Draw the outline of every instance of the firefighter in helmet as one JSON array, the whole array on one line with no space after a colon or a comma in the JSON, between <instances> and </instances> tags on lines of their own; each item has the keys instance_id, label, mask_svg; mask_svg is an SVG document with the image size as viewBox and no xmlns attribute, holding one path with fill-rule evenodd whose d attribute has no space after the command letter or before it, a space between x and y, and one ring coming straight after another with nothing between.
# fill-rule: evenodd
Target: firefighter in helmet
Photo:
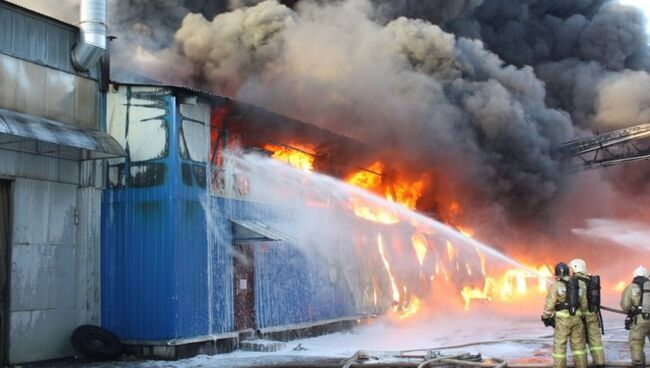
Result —
<instances>
[{"instance_id":1,"label":"firefighter in helmet","mask_svg":"<svg viewBox=\"0 0 650 368\"><path fill-rule=\"evenodd\" d=\"M628 314L625 323L625 328L629 330L629 346L633 367L645 367L644 340L646 337L650 337L650 275L648 270L644 266L639 266L633 271L634 278L631 284L626 287L623 292L620 304L622 310Z\"/></svg>"},{"instance_id":2,"label":"firefighter in helmet","mask_svg":"<svg viewBox=\"0 0 650 368\"><path fill-rule=\"evenodd\" d=\"M587 358L585 349L584 330L581 318L581 310L586 310L588 307L585 293L580 291L578 279L569 275L569 266L563 262L555 265L555 282L551 285L546 298L542 320L546 326L554 326L553 368L566 368L566 350L567 340L569 340L575 368L587 368Z\"/></svg>"},{"instance_id":3,"label":"firefighter in helmet","mask_svg":"<svg viewBox=\"0 0 650 368\"><path fill-rule=\"evenodd\" d=\"M573 259L568 265L578 279L580 284L580 288L587 297L588 308L582 311L582 321L586 334L586 338L592 358L593 365L598 368L604 367L605 363L605 359L601 333L602 331L602 321L600 313L600 276L588 274L586 263L583 259Z\"/></svg>"}]
</instances>

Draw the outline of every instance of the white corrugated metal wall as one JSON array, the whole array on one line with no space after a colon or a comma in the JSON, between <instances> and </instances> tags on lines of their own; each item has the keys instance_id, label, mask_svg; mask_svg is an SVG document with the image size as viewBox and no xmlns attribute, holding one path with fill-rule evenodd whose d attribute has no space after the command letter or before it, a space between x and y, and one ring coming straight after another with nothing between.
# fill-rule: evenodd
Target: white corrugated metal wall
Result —
<instances>
[{"instance_id":1,"label":"white corrugated metal wall","mask_svg":"<svg viewBox=\"0 0 650 368\"><path fill-rule=\"evenodd\" d=\"M75 327L82 324L99 324L99 274L101 189L90 186L80 187L81 181L86 185L94 184L97 170L92 170L93 162L85 163L0 150L0 176L13 178L10 279L9 354L10 363L21 363L63 357L72 355L69 337ZM81 176L81 165L85 168Z\"/></svg>"}]
</instances>

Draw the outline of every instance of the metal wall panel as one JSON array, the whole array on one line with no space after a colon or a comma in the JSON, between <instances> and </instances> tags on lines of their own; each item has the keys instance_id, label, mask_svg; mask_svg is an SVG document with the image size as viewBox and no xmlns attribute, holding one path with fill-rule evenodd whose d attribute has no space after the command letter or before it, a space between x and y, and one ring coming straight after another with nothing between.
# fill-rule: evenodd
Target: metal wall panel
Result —
<instances>
[{"instance_id":1,"label":"metal wall panel","mask_svg":"<svg viewBox=\"0 0 650 368\"><path fill-rule=\"evenodd\" d=\"M74 308L63 309L20 311L12 312L9 321L11 330L9 356L10 362L14 364L60 358L74 355L73 350L69 342L69 337L73 330Z\"/></svg>"},{"instance_id":2,"label":"metal wall panel","mask_svg":"<svg viewBox=\"0 0 650 368\"><path fill-rule=\"evenodd\" d=\"M0 175L50 181L73 184L79 183L79 162L68 160L61 160L56 158L12 151L4 150L0 149Z\"/></svg>"},{"instance_id":3,"label":"metal wall panel","mask_svg":"<svg viewBox=\"0 0 650 368\"><path fill-rule=\"evenodd\" d=\"M77 27L52 20L0 1L0 52L20 58L75 74L77 73L71 63L70 52L77 41L79 31ZM89 74L84 74L93 79L97 79L99 74L99 67L94 67Z\"/></svg>"},{"instance_id":4,"label":"metal wall panel","mask_svg":"<svg viewBox=\"0 0 650 368\"><path fill-rule=\"evenodd\" d=\"M118 91L109 95L109 130L123 145L137 145L142 142L133 142L124 123L129 111L148 104L131 104L130 99L164 98L164 119L168 129L168 156L147 161L164 164L166 168L164 181L153 186L135 187L127 181L116 180L113 187L105 192L102 203L102 325L112 330L124 340L158 342L231 332L234 328L233 297L233 263L231 219L251 220L273 225L274 220L291 218L289 210L253 202L212 196L193 169L206 173L206 164L193 161L179 147L181 118L170 90L122 85ZM305 255L293 244L284 241L266 244L255 243L257 328L280 326L358 315L361 311L352 296L355 283L347 282L346 277L332 277L331 266L315 255ZM112 162L113 167L128 174L131 163L128 159L124 162Z\"/></svg>"},{"instance_id":5,"label":"metal wall panel","mask_svg":"<svg viewBox=\"0 0 650 368\"><path fill-rule=\"evenodd\" d=\"M101 324L125 340L167 340L176 338L177 321L176 248L174 238L176 221L173 217L176 204L173 200L173 173L169 168L171 157L171 153L144 163L164 165L165 169L164 176L159 184L138 187L126 180L127 189L119 187L106 189L102 202L101 260ZM127 131L124 120L127 113L123 108L128 105L131 110L142 109L149 113L160 108L159 116L169 129L173 131L174 121L174 99L168 91L152 88L124 88L117 93L109 95L108 129L120 143L126 145ZM130 171L130 161L116 160L116 165L121 165L127 176ZM141 102L135 106L131 106L132 98Z\"/></svg>"},{"instance_id":6,"label":"metal wall panel","mask_svg":"<svg viewBox=\"0 0 650 368\"><path fill-rule=\"evenodd\" d=\"M0 53L0 108L6 109L41 117L84 128L98 129L100 126L98 117L101 101L98 82L65 72L47 67Z\"/></svg>"},{"instance_id":7,"label":"metal wall panel","mask_svg":"<svg viewBox=\"0 0 650 368\"><path fill-rule=\"evenodd\" d=\"M77 236L75 256L75 291L76 312L75 317L76 325L91 324L99 325L100 321L100 253L101 206L102 190L95 188L78 188L78 197L77 202L79 222L77 226Z\"/></svg>"},{"instance_id":8,"label":"metal wall panel","mask_svg":"<svg viewBox=\"0 0 650 368\"><path fill-rule=\"evenodd\" d=\"M353 292L343 277L331 281L329 266L315 254L306 254L296 245L286 241L253 243L255 254L255 294L256 322L258 328L281 326L359 315L362 311L358 309L352 296ZM253 220L271 225L281 217L286 221L293 215L290 211L263 204L234 199L218 198L218 212L213 212L216 221L227 222L229 218ZM227 232L222 233L220 241L225 248L231 244L232 234L229 227Z\"/></svg>"},{"instance_id":9,"label":"metal wall panel","mask_svg":"<svg viewBox=\"0 0 650 368\"><path fill-rule=\"evenodd\" d=\"M10 317L10 363L17 363L68 356L70 353L69 336L76 324L75 315L75 248L76 236L75 213L77 198L77 187L73 185L24 179L18 179L14 182L12 251Z\"/></svg>"}]
</instances>

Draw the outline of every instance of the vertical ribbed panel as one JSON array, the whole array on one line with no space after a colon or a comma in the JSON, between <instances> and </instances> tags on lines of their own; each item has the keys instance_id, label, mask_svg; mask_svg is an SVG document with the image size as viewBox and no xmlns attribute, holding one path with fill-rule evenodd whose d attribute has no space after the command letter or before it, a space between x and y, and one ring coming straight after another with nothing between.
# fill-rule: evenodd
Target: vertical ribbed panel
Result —
<instances>
[{"instance_id":1,"label":"vertical ribbed panel","mask_svg":"<svg viewBox=\"0 0 650 368\"><path fill-rule=\"evenodd\" d=\"M169 168L171 152L166 157L155 161L165 163L167 167L162 185L139 188L119 188L106 190L103 198L102 211L102 325L113 331L124 340L163 340L176 338L176 322L175 246L174 235L176 208L173 199L174 189L172 172ZM154 97L165 100L167 107L164 119L171 132L173 123L173 96Z\"/></svg>"},{"instance_id":2,"label":"vertical ribbed panel","mask_svg":"<svg viewBox=\"0 0 650 368\"><path fill-rule=\"evenodd\" d=\"M11 55L23 59L72 73L76 73L71 61L70 53L78 38L79 30L73 26L49 20L21 9L9 3L0 2L0 53ZM99 67L93 67L90 71L89 77L97 80Z\"/></svg>"},{"instance_id":3,"label":"vertical ribbed panel","mask_svg":"<svg viewBox=\"0 0 650 368\"><path fill-rule=\"evenodd\" d=\"M210 196L199 184L195 176L183 179L182 165L201 165L181 158L179 151L180 120L174 96L167 95L165 121L169 129L168 157L154 161L165 163L167 169L164 183L158 186L139 188L128 187L105 190L102 209L102 324L125 340L158 341L198 337L229 332L234 330L232 232L230 219L253 220L271 225L280 218L292 217L291 211L253 202ZM327 263L316 255L305 255L289 242L252 242L255 256L255 303L257 328L264 328L357 315L353 292L343 278L332 279Z\"/></svg>"}]
</instances>

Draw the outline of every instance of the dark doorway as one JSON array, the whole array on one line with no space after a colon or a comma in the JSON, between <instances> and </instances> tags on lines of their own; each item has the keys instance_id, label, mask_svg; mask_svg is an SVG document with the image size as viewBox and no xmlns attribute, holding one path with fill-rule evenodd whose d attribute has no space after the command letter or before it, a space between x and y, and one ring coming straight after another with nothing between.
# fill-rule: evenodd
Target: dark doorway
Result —
<instances>
[{"instance_id":1,"label":"dark doorway","mask_svg":"<svg viewBox=\"0 0 650 368\"><path fill-rule=\"evenodd\" d=\"M233 263L234 285L234 304L235 326L235 330L255 329L255 307L254 284L254 257L253 248L248 244L233 244L234 258Z\"/></svg>"},{"instance_id":2,"label":"dark doorway","mask_svg":"<svg viewBox=\"0 0 650 368\"><path fill-rule=\"evenodd\" d=\"M11 182L6 180L0 180L0 364L5 365L7 362L8 342L7 344L8 334L8 316L9 274L8 270L9 260L10 229L11 223L10 219L11 213L10 208Z\"/></svg>"}]
</instances>

